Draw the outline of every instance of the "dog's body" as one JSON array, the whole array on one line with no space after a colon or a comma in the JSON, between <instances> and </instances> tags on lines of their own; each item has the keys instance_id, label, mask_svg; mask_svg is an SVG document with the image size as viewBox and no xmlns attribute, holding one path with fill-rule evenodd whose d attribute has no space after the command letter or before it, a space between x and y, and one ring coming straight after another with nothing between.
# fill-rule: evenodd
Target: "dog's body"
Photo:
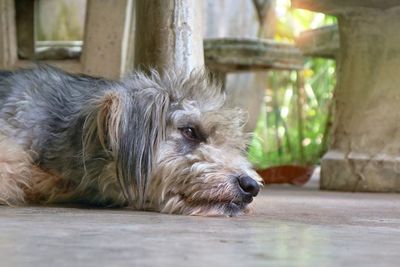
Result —
<instances>
[{"instance_id":1,"label":"dog's body","mask_svg":"<svg viewBox=\"0 0 400 267\"><path fill-rule=\"evenodd\" d=\"M243 122L237 111L222 109L223 98L218 87L211 85L203 74L193 74L188 78L181 78L177 75L165 75L162 79L154 71L149 77L138 72L121 81L113 81L81 75L71 75L50 67L39 67L32 70L22 70L11 73L5 72L0 75L0 204L18 205L25 203L67 203L80 202L103 206L131 206L138 209L156 210L162 212L201 215L234 215L243 213L259 189L259 179L243 155L245 148L245 139L240 128Z\"/></svg>"}]
</instances>

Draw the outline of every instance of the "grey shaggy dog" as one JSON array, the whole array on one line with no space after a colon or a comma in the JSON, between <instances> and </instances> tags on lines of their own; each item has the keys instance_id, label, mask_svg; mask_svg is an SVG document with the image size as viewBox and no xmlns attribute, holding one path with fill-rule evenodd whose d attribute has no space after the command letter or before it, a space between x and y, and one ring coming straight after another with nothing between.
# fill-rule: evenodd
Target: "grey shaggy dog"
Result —
<instances>
[{"instance_id":1,"label":"grey shaggy dog","mask_svg":"<svg viewBox=\"0 0 400 267\"><path fill-rule=\"evenodd\" d=\"M26 203L82 203L101 206L128 206L136 209L151 210L167 213L197 215L238 215L249 211L248 205L259 192L260 179L245 158L246 135L242 133L243 115L237 110L230 110L223 107L224 97L219 86L211 82L203 72L194 72L188 77L170 72L161 76L154 71L147 75L137 72L120 81L114 81L82 75L71 75L49 66L40 66L34 69L20 70L13 72L0 72L0 204L19 205Z\"/></svg>"}]
</instances>

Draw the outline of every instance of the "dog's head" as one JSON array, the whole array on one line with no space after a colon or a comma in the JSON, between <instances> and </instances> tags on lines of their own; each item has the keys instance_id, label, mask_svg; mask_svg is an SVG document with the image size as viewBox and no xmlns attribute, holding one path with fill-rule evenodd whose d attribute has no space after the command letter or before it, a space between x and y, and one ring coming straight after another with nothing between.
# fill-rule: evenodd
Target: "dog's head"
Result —
<instances>
[{"instance_id":1,"label":"dog's head","mask_svg":"<svg viewBox=\"0 0 400 267\"><path fill-rule=\"evenodd\" d=\"M169 73L161 77L154 72L148 76L138 73L127 78L111 92L107 93L100 104L97 122L99 129L101 142L111 151L115 158L118 179L126 196L134 206L169 213L200 215L237 215L248 211L248 205L258 193L260 186L260 179L245 157L248 137L242 130L244 119L243 113L237 110L223 108L224 97L219 86L209 80L203 72L194 72L189 77L183 78L179 75Z\"/></svg>"}]
</instances>

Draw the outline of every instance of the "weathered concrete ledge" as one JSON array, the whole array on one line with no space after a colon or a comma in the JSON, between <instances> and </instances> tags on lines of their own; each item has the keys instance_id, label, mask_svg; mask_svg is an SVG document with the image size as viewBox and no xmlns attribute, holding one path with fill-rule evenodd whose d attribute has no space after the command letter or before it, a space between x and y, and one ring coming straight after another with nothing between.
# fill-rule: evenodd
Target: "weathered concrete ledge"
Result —
<instances>
[{"instance_id":1,"label":"weathered concrete ledge","mask_svg":"<svg viewBox=\"0 0 400 267\"><path fill-rule=\"evenodd\" d=\"M300 50L293 45L281 43L263 39L241 38L220 38L216 39L206 39L204 42L204 47L205 63L210 69L222 72L252 71L257 70L267 70L271 69L290 70L295 70L303 68L304 59Z\"/></svg>"},{"instance_id":2,"label":"weathered concrete ledge","mask_svg":"<svg viewBox=\"0 0 400 267\"><path fill-rule=\"evenodd\" d=\"M340 46L339 39L338 25L331 25L311 30L303 31L300 35L296 40L296 46L303 52L304 56L319 57L334 59L336 58Z\"/></svg>"},{"instance_id":3,"label":"weathered concrete ledge","mask_svg":"<svg viewBox=\"0 0 400 267\"><path fill-rule=\"evenodd\" d=\"M320 188L325 189L342 191L365 192L400 192L400 156L390 156L382 154L370 155L351 152L349 153L336 150L332 150L323 156L321 167L321 176L324 178L320 180Z\"/></svg>"}]
</instances>

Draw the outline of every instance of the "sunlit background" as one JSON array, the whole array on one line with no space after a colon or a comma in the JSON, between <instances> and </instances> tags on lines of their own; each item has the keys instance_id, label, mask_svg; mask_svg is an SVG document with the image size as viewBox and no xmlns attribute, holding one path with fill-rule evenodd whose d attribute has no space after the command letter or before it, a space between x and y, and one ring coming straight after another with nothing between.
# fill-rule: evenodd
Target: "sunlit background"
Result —
<instances>
[{"instance_id":1,"label":"sunlit background","mask_svg":"<svg viewBox=\"0 0 400 267\"><path fill-rule=\"evenodd\" d=\"M326 150L329 143L333 108L332 95L335 84L335 60L310 58L305 61L304 69L299 74L294 71L278 72L271 71L268 78L264 101L250 149L250 160L260 169L275 165L290 164L296 164L313 165L318 164L321 157ZM276 31L274 37L276 41L293 43L302 31L328 25L336 24L336 18L322 14L291 8L289 0L281 0L276 2ZM304 87L298 85L297 75L301 74L304 79Z\"/></svg>"}]
</instances>

